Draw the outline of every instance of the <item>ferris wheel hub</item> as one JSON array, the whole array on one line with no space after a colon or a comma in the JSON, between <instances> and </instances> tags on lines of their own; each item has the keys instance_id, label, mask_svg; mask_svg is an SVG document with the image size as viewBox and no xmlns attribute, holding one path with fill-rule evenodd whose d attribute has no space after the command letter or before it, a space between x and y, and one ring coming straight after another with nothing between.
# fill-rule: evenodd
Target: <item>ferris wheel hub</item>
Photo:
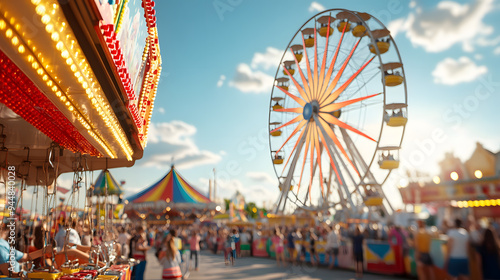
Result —
<instances>
[{"instance_id":1,"label":"ferris wheel hub","mask_svg":"<svg viewBox=\"0 0 500 280\"><path fill-rule=\"evenodd\" d=\"M319 103L315 100L304 105L303 112L303 116L305 120L310 120L315 116L313 115L318 115L319 111Z\"/></svg>"}]
</instances>

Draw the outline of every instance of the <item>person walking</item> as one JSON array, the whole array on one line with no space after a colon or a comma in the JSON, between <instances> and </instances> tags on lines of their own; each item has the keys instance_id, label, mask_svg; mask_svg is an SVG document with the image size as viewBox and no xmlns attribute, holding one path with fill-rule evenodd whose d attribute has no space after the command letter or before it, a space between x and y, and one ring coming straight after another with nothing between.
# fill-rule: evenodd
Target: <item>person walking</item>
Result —
<instances>
[{"instance_id":1,"label":"person walking","mask_svg":"<svg viewBox=\"0 0 500 280\"><path fill-rule=\"evenodd\" d=\"M334 226L335 225L333 225L329 227L329 232L327 236L326 250L327 256L326 262L329 263L329 268L331 269L335 266L337 266L336 263L339 252L340 243L340 239L338 234Z\"/></svg>"},{"instance_id":2,"label":"person walking","mask_svg":"<svg viewBox=\"0 0 500 280\"><path fill-rule=\"evenodd\" d=\"M426 229L424 220L418 220L418 231L415 236L415 257L417 261L417 270L418 278L422 280L435 280L433 260L430 255L431 239L431 235Z\"/></svg>"},{"instance_id":3,"label":"person walking","mask_svg":"<svg viewBox=\"0 0 500 280\"><path fill-rule=\"evenodd\" d=\"M493 230L489 228L484 231L484 235L480 244L477 248L478 260L482 269L483 277L484 280L500 280L500 253L499 244Z\"/></svg>"},{"instance_id":4,"label":"person walking","mask_svg":"<svg viewBox=\"0 0 500 280\"><path fill-rule=\"evenodd\" d=\"M271 240L274 245L275 248L276 260L278 268L280 265L280 260L284 268L286 265L284 257L284 246L283 237L280 232L278 228L277 227L274 231L274 235Z\"/></svg>"},{"instance_id":5,"label":"person walking","mask_svg":"<svg viewBox=\"0 0 500 280\"><path fill-rule=\"evenodd\" d=\"M136 260L141 261L135 267L134 265L135 276L135 280L143 280L147 264L146 255L147 251L151 248L147 245L148 243L147 238L145 233L143 231L139 236L137 240L133 249L133 256Z\"/></svg>"},{"instance_id":6,"label":"person walking","mask_svg":"<svg viewBox=\"0 0 500 280\"><path fill-rule=\"evenodd\" d=\"M195 270L198 271L198 261L200 250L200 244L201 238L197 230L192 230L191 237L189 238L190 252L190 260L192 260L194 255L195 258Z\"/></svg>"},{"instance_id":7,"label":"person walking","mask_svg":"<svg viewBox=\"0 0 500 280\"><path fill-rule=\"evenodd\" d=\"M174 238L170 237L171 238L165 238L165 243L163 248L160 252L158 256L160 263L163 268L162 275L162 279L182 279L182 274L180 266L181 260L181 256L179 251L175 243Z\"/></svg>"},{"instance_id":8,"label":"person walking","mask_svg":"<svg viewBox=\"0 0 500 280\"><path fill-rule=\"evenodd\" d=\"M362 278L363 276L363 268L364 262L363 253L364 237L361 231L359 226L356 226L355 233L352 237L353 255L355 263L356 278Z\"/></svg>"},{"instance_id":9,"label":"person walking","mask_svg":"<svg viewBox=\"0 0 500 280\"><path fill-rule=\"evenodd\" d=\"M453 277L453 279L468 280L469 278L469 262L468 258L469 236L467 230L462 227L462 221L459 219L455 219L455 228L449 230L447 235L449 236L447 247L447 254L445 264L449 275Z\"/></svg>"}]
</instances>

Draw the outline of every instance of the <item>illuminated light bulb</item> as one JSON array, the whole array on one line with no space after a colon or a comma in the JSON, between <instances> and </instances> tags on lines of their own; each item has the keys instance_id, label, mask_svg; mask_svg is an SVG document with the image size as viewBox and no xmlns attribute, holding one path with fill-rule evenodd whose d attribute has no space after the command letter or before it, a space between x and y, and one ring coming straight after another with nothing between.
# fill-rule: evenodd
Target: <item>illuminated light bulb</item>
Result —
<instances>
[{"instance_id":1,"label":"illuminated light bulb","mask_svg":"<svg viewBox=\"0 0 500 280\"><path fill-rule=\"evenodd\" d=\"M37 5L42 1L40 0L31 0L32 4Z\"/></svg>"},{"instance_id":2,"label":"illuminated light bulb","mask_svg":"<svg viewBox=\"0 0 500 280\"><path fill-rule=\"evenodd\" d=\"M485 206L485 201L483 200L482 199L479 203L480 206L483 207Z\"/></svg>"},{"instance_id":3,"label":"illuminated light bulb","mask_svg":"<svg viewBox=\"0 0 500 280\"><path fill-rule=\"evenodd\" d=\"M483 176L482 171L480 170L476 170L474 173L474 174L477 179L481 179Z\"/></svg>"},{"instance_id":4,"label":"illuminated light bulb","mask_svg":"<svg viewBox=\"0 0 500 280\"><path fill-rule=\"evenodd\" d=\"M38 15L40 15L44 14L46 10L44 5L41 5L41 4L37 6L35 10Z\"/></svg>"},{"instance_id":5,"label":"illuminated light bulb","mask_svg":"<svg viewBox=\"0 0 500 280\"><path fill-rule=\"evenodd\" d=\"M69 109L71 111L75 110L74 109L74 107L73 106L69 106L68 110Z\"/></svg>"},{"instance_id":6,"label":"illuminated light bulb","mask_svg":"<svg viewBox=\"0 0 500 280\"><path fill-rule=\"evenodd\" d=\"M492 206L497 206L497 204L496 200L492 199L491 198L490 202Z\"/></svg>"},{"instance_id":7,"label":"illuminated light bulb","mask_svg":"<svg viewBox=\"0 0 500 280\"><path fill-rule=\"evenodd\" d=\"M32 68L37 69L39 68L39 64L37 62L33 62L32 64Z\"/></svg>"},{"instance_id":8,"label":"illuminated light bulb","mask_svg":"<svg viewBox=\"0 0 500 280\"><path fill-rule=\"evenodd\" d=\"M67 50L63 50L65 51L61 52L61 56L66 59L69 57L69 52Z\"/></svg>"},{"instance_id":9,"label":"illuminated light bulb","mask_svg":"<svg viewBox=\"0 0 500 280\"><path fill-rule=\"evenodd\" d=\"M8 30L7 28L6 35L7 38L11 38L13 34L13 31L9 28Z\"/></svg>"},{"instance_id":10,"label":"illuminated light bulb","mask_svg":"<svg viewBox=\"0 0 500 280\"><path fill-rule=\"evenodd\" d=\"M67 65L72 65L73 61L71 58L67 58L66 61Z\"/></svg>"},{"instance_id":11,"label":"illuminated light bulb","mask_svg":"<svg viewBox=\"0 0 500 280\"><path fill-rule=\"evenodd\" d=\"M74 74L76 78L77 76L77 78L81 76L80 72L75 72Z\"/></svg>"},{"instance_id":12,"label":"illuminated light bulb","mask_svg":"<svg viewBox=\"0 0 500 280\"><path fill-rule=\"evenodd\" d=\"M49 23L51 18L50 17L50 16L46 14L42 16L41 20L43 24L47 24Z\"/></svg>"},{"instance_id":13,"label":"illuminated light bulb","mask_svg":"<svg viewBox=\"0 0 500 280\"><path fill-rule=\"evenodd\" d=\"M48 80L48 76L46 75L45 74L42 78L43 81L47 81Z\"/></svg>"},{"instance_id":14,"label":"illuminated light bulb","mask_svg":"<svg viewBox=\"0 0 500 280\"><path fill-rule=\"evenodd\" d=\"M37 74L41 76L41 75L45 74L44 73L43 69L39 68L37 70Z\"/></svg>"},{"instance_id":15,"label":"illuminated light bulb","mask_svg":"<svg viewBox=\"0 0 500 280\"><path fill-rule=\"evenodd\" d=\"M30 63L34 61L34 57L31 55L29 55L28 58L28 62L30 62Z\"/></svg>"},{"instance_id":16,"label":"illuminated light bulb","mask_svg":"<svg viewBox=\"0 0 500 280\"><path fill-rule=\"evenodd\" d=\"M59 39L59 34L57 32L53 32L55 33L52 33L51 38L53 41L58 41Z\"/></svg>"},{"instance_id":17,"label":"illuminated light bulb","mask_svg":"<svg viewBox=\"0 0 500 280\"><path fill-rule=\"evenodd\" d=\"M19 40L17 36L14 36L11 40L12 44L15 46L17 46L19 44Z\"/></svg>"},{"instance_id":18,"label":"illuminated light bulb","mask_svg":"<svg viewBox=\"0 0 500 280\"><path fill-rule=\"evenodd\" d=\"M6 27L6 22L2 19L0 19L0 30L4 30Z\"/></svg>"},{"instance_id":19,"label":"illuminated light bulb","mask_svg":"<svg viewBox=\"0 0 500 280\"><path fill-rule=\"evenodd\" d=\"M53 24L47 24L45 28L47 32L52 33L54 31L54 27Z\"/></svg>"},{"instance_id":20,"label":"illuminated light bulb","mask_svg":"<svg viewBox=\"0 0 500 280\"><path fill-rule=\"evenodd\" d=\"M78 82L81 83L83 82L83 77L81 76L78 77Z\"/></svg>"},{"instance_id":21,"label":"illuminated light bulb","mask_svg":"<svg viewBox=\"0 0 500 280\"><path fill-rule=\"evenodd\" d=\"M485 206L491 206L491 202L492 201L488 200L483 201L485 202Z\"/></svg>"},{"instance_id":22,"label":"illuminated light bulb","mask_svg":"<svg viewBox=\"0 0 500 280\"><path fill-rule=\"evenodd\" d=\"M49 82L48 80L46 84L48 84L46 85L50 87L54 85L53 84L52 80L49 80Z\"/></svg>"},{"instance_id":23,"label":"illuminated light bulb","mask_svg":"<svg viewBox=\"0 0 500 280\"><path fill-rule=\"evenodd\" d=\"M71 104L68 100L65 104L66 106L70 106Z\"/></svg>"},{"instance_id":24,"label":"illuminated light bulb","mask_svg":"<svg viewBox=\"0 0 500 280\"><path fill-rule=\"evenodd\" d=\"M64 44L60 41L56 44L56 49L60 51L64 48Z\"/></svg>"},{"instance_id":25,"label":"illuminated light bulb","mask_svg":"<svg viewBox=\"0 0 500 280\"><path fill-rule=\"evenodd\" d=\"M70 67L70 69L74 72L78 71L77 70L77 69L76 65L72 64Z\"/></svg>"},{"instance_id":26,"label":"illuminated light bulb","mask_svg":"<svg viewBox=\"0 0 500 280\"><path fill-rule=\"evenodd\" d=\"M52 89L53 92L57 92L58 89L57 86L53 86Z\"/></svg>"},{"instance_id":27,"label":"illuminated light bulb","mask_svg":"<svg viewBox=\"0 0 500 280\"><path fill-rule=\"evenodd\" d=\"M469 201L467 202L469 207L473 207L474 205L473 201Z\"/></svg>"},{"instance_id":28,"label":"illuminated light bulb","mask_svg":"<svg viewBox=\"0 0 500 280\"><path fill-rule=\"evenodd\" d=\"M82 85L83 88L86 89L88 88L88 84L85 82L83 82Z\"/></svg>"},{"instance_id":29,"label":"illuminated light bulb","mask_svg":"<svg viewBox=\"0 0 500 280\"><path fill-rule=\"evenodd\" d=\"M457 172L451 172L450 174L450 178L455 181L457 181L459 178L459 176Z\"/></svg>"},{"instance_id":30,"label":"illuminated light bulb","mask_svg":"<svg viewBox=\"0 0 500 280\"><path fill-rule=\"evenodd\" d=\"M22 45L21 44L18 48L18 52L20 53L24 53L25 51L25 47Z\"/></svg>"},{"instance_id":31,"label":"illuminated light bulb","mask_svg":"<svg viewBox=\"0 0 500 280\"><path fill-rule=\"evenodd\" d=\"M65 96L61 96L60 99L62 102L65 102L67 98Z\"/></svg>"},{"instance_id":32,"label":"illuminated light bulb","mask_svg":"<svg viewBox=\"0 0 500 280\"><path fill-rule=\"evenodd\" d=\"M477 200L473 202L474 206L475 207L479 207L479 200L478 202Z\"/></svg>"}]
</instances>

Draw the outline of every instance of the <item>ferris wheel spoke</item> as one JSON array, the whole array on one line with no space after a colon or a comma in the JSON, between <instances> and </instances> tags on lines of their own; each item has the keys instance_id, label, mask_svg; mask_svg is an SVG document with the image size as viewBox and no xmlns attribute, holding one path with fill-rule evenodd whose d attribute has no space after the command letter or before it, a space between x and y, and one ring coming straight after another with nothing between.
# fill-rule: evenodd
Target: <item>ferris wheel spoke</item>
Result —
<instances>
[{"instance_id":1,"label":"ferris wheel spoke","mask_svg":"<svg viewBox=\"0 0 500 280\"><path fill-rule=\"evenodd\" d=\"M308 122L304 120L302 120L297 126L295 129L291 134L286 140L283 144L277 151L276 153L278 153L297 132ZM298 138L296 145L300 142L301 137ZM290 154L293 154L293 150L292 153Z\"/></svg>"},{"instance_id":2,"label":"ferris wheel spoke","mask_svg":"<svg viewBox=\"0 0 500 280\"><path fill-rule=\"evenodd\" d=\"M323 87L324 82L325 70L327 57L328 51L329 42L330 30L331 17L329 17L328 20L328 25L326 37L325 49L324 51L323 58L322 62L321 69L319 77L318 86L319 89L318 94L319 95Z\"/></svg>"},{"instance_id":3,"label":"ferris wheel spoke","mask_svg":"<svg viewBox=\"0 0 500 280\"><path fill-rule=\"evenodd\" d=\"M277 131L282 128L295 123L300 121L304 120L303 115L300 115L290 121L286 123L271 131L271 133Z\"/></svg>"},{"instance_id":4,"label":"ferris wheel spoke","mask_svg":"<svg viewBox=\"0 0 500 280\"><path fill-rule=\"evenodd\" d=\"M379 95L383 93L378 93L376 94L370 95L345 101L334 103L321 107L320 110L321 113L330 113L352 104L371 98Z\"/></svg>"},{"instance_id":5,"label":"ferris wheel spoke","mask_svg":"<svg viewBox=\"0 0 500 280\"><path fill-rule=\"evenodd\" d=\"M288 71L288 69L284 68L288 75L291 79L298 91L302 98L308 102L312 101L310 96L311 96L307 81L298 62L294 54L294 57L297 69L298 70L302 80L304 86L302 87L293 76ZM290 50L293 54L293 51L290 47Z\"/></svg>"},{"instance_id":6,"label":"ferris wheel spoke","mask_svg":"<svg viewBox=\"0 0 500 280\"><path fill-rule=\"evenodd\" d=\"M295 145L290 154L290 155L287 160L283 168L282 173L283 174L291 158L299 143L303 137L305 133L306 129L307 131L307 125L305 129L301 131L301 133L298 138ZM280 149L281 150L284 146L286 143L292 137L288 137L290 138L284 143ZM302 126L306 123L305 120L303 124L303 122L299 123L299 124L298 128L301 124ZM295 131L294 133L296 133Z\"/></svg>"},{"instance_id":7,"label":"ferris wheel spoke","mask_svg":"<svg viewBox=\"0 0 500 280\"><path fill-rule=\"evenodd\" d=\"M309 88L309 97L312 99L310 99L311 101L314 97L314 92L313 83L309 83L306 81L313 81L312 78L312 72L311 72L309 60L305 43L305 40L303 36L302 35L303 45L303 50L304 58L306 62L307 73L308 79L305 81L303 81L305 86L305 84L308 84ZM315 41L316 39L317 33L316 35L315 33ZM297 67L300 68L300 66Z\"/></svg>"},{"instance_id":8,"label":"ferris wheel spoke","mask_svg":"<svg viewBox=\"0 0 500 280\"><path fill-rule=\"evenodd\" d=\"M323 175L322 171L321 156L321 149L319 139L317 135L320 134L319 127L318 129L315 125L315 136L314 138L317 155L317 162L319 169L320 178L321 194L323 198L324 196Z\"/></svg>"},{"instance_id":9,"label":"ferris wheel spoke","mask_svg":"<svg viewBox=\"0 0 500 280\"><path fill-rule=\"evenodd\" d=\"M309 148L309 146L310 140L309 142L310 134L310 129L307 129L306 137L305 141L306 146L304 150L305 154L304 155L303 162L301 170L300 177L298 184L297 191L297 195L299 192L302 180L303 173L306 161ZM309 128L309 125L308 126Z\"/></svg>"},{"instance_id":10,"label":"ferris wheel spoke","mask_svg":"<svg viewBox=\"0 0 500 280\"><path fill-rule=\"evenodd\" d=\"M303 107L299 107L295 108L289 108L277 109L273 111L280 112L285 112L298 113L302 113L303 109Z\"/></svg>"},{"instance_id":11,"label":"ferris wheel spoke","mask_svg":"<svg viewBox=\"0 0 500 280\"><path fill-rule=\"evenodd\" d=\"M375 72L368 80L364 81L364 83L359 86L357 90L349 94L346 98L349 98L353 96L359 92L361 91L361 89L365 88L368 83L374 78L381 73L377 72Z\"/></svg>"},{"instance_id":12,"label":"ferris wheel spoke","mask_svg":"<svg viewBox=\"0 0 500 280\"><path fill-rule=\"evenodd\" d=\"M323 142L325 147L327 147L326 150L330 160L330 164L334 171L337 179L340 183L341 185L342 183L342 181L337 169L333 158L329 148L328 149L328 144L325 140L324 133L325 133L324 129L319 125L321 125L317 119L317 117L315 117L315 121L317 126L320 131L320 133L318 133L320 137L322 142Z\"/></svg>"},{"instance_id":13,"label":"ferris wheel spoke","mask_svg":"<svg viewBox=\"0 0 500 280\"><path fill-rule=\"evenodd\" d=\"M342 145L331 127L327 122L320 117L318 119L321 126L326 132L327 134L330 138L335 144L345 157L346 159L354 169L360 177L360 173L350 159Z\"/></svg>"},{"instance_id":14,"label":"ferris wheel spoke","mask_svg":"<svg viewBox=\"0 0 500 280\"><path fill-rule=\"evenodd\" d=\"M344 25L344 29L343 30L333 58L325 78L324 77L324 81L328 81L325 83L323 84L328 85L328 82L330 80L334 67L343 39L345 32L346 26L348 25ZM321 90L320 98L321 100L326 93L326 92L323 91L323 87L322 85Z\"/></svg>"},{"instance_id":15,"label":"ferris wheel spoke","mask_svg":"<svg viewBox=\"0 0 500 280\"><path fill-rule=\"evenodd\" d=\"M312 202L312 198L311 191L312 183L314 175L314 143L315 133L313 130L313 132L311 135L311 145L310 147L311 151L310 170L310 174L308 190L309 197L310 203Z\"/></svg>"},{"instance_id":16,"label":"ferris wheel spoke","mask_svg":"<svg viewBox=\"0 0 500 280\"><path fill-rule=\"evenodd\" d=\"M350 84L366 67L375 57L374 55L370 60L369 60L360 68L345 82L339 88L329 95L327 99L322 103L319 104L328 104L334 101Z\"/></svg>"},{"instance_id":17,"label":"ferris wheel spoke","mask_svg":"<svg viewBox=\"0 0 500 280\"><path fill-rule=\"evenodd\" d=\"M314 99L317 99L318 95L318 61L317 42L316 23L314 29L315 34L314 39L314 71L313 78L314 76L313 83L313 93Z\"/></svg>"},{"instance_id":18,"label":"ferris wheel spoke","mask_svg":"<svg viewBox=\"0 0 500 280\"><path fill-rule=\"evenodd\" d=\"M303 106L305 106L306 102L300 98L296 96L293 94L292 94L286 90L283 89L283 88L275 86L279 89L294 100L300 105Z\"/></svg>"},{"instance_id":19,"label":"ferris wheel spoke","mask_svg":"<svg viewBox=\"0 0 500 280\"><path fill-rule=\"evenodd\" d=\"M320 100L320 105L325 99L323 98L329 97L327 100L331 99L330 96L331 98L334 94L330 94L336 86L345 69L361 40L361 37L355 44L352 49L350 53L339 70L334 79L330 84L326 91L322 93L322 97ZM331 102L338 96L336 96Z\"/></svg>"}]
</instances>

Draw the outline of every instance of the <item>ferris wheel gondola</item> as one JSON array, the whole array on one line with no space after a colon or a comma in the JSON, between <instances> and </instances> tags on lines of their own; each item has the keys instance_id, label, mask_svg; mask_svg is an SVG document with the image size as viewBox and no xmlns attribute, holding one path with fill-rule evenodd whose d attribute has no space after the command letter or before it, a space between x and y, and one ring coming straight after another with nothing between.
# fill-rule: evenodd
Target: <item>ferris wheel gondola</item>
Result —
<instances>
[{"instance_id":1,"label":"ferris wheel gondola","mask_svg":"<svg viewBox=\"0 0 500 280\"><path fill-rule=\"evenodd\" d=\"M298 30L290 41L277 70L271 97L271 109L269 113L270 134L269 139L273 163L280 185L281 195L277 204L277 211L286 211L287 200L297 207L322 209L338 205L353 212L358 211L363 207L382 207L387 213L392 207L388 202L382 188L391 171L399 165L399 159L383 158L389 154L397 157L402 141L407 120L407 102L406 81L400 55L388 29L377 19L368 14L339 9L332 9L320 13L312 17ZM280 109L273 107L277 97L283 98ZM288 80L287 86L283 85L284 79L277 76L283 73ZM293 65L286 58L291 53L294 58ZM275 136L278 130L281 136Z\"/></svg>"}]
</instances>

